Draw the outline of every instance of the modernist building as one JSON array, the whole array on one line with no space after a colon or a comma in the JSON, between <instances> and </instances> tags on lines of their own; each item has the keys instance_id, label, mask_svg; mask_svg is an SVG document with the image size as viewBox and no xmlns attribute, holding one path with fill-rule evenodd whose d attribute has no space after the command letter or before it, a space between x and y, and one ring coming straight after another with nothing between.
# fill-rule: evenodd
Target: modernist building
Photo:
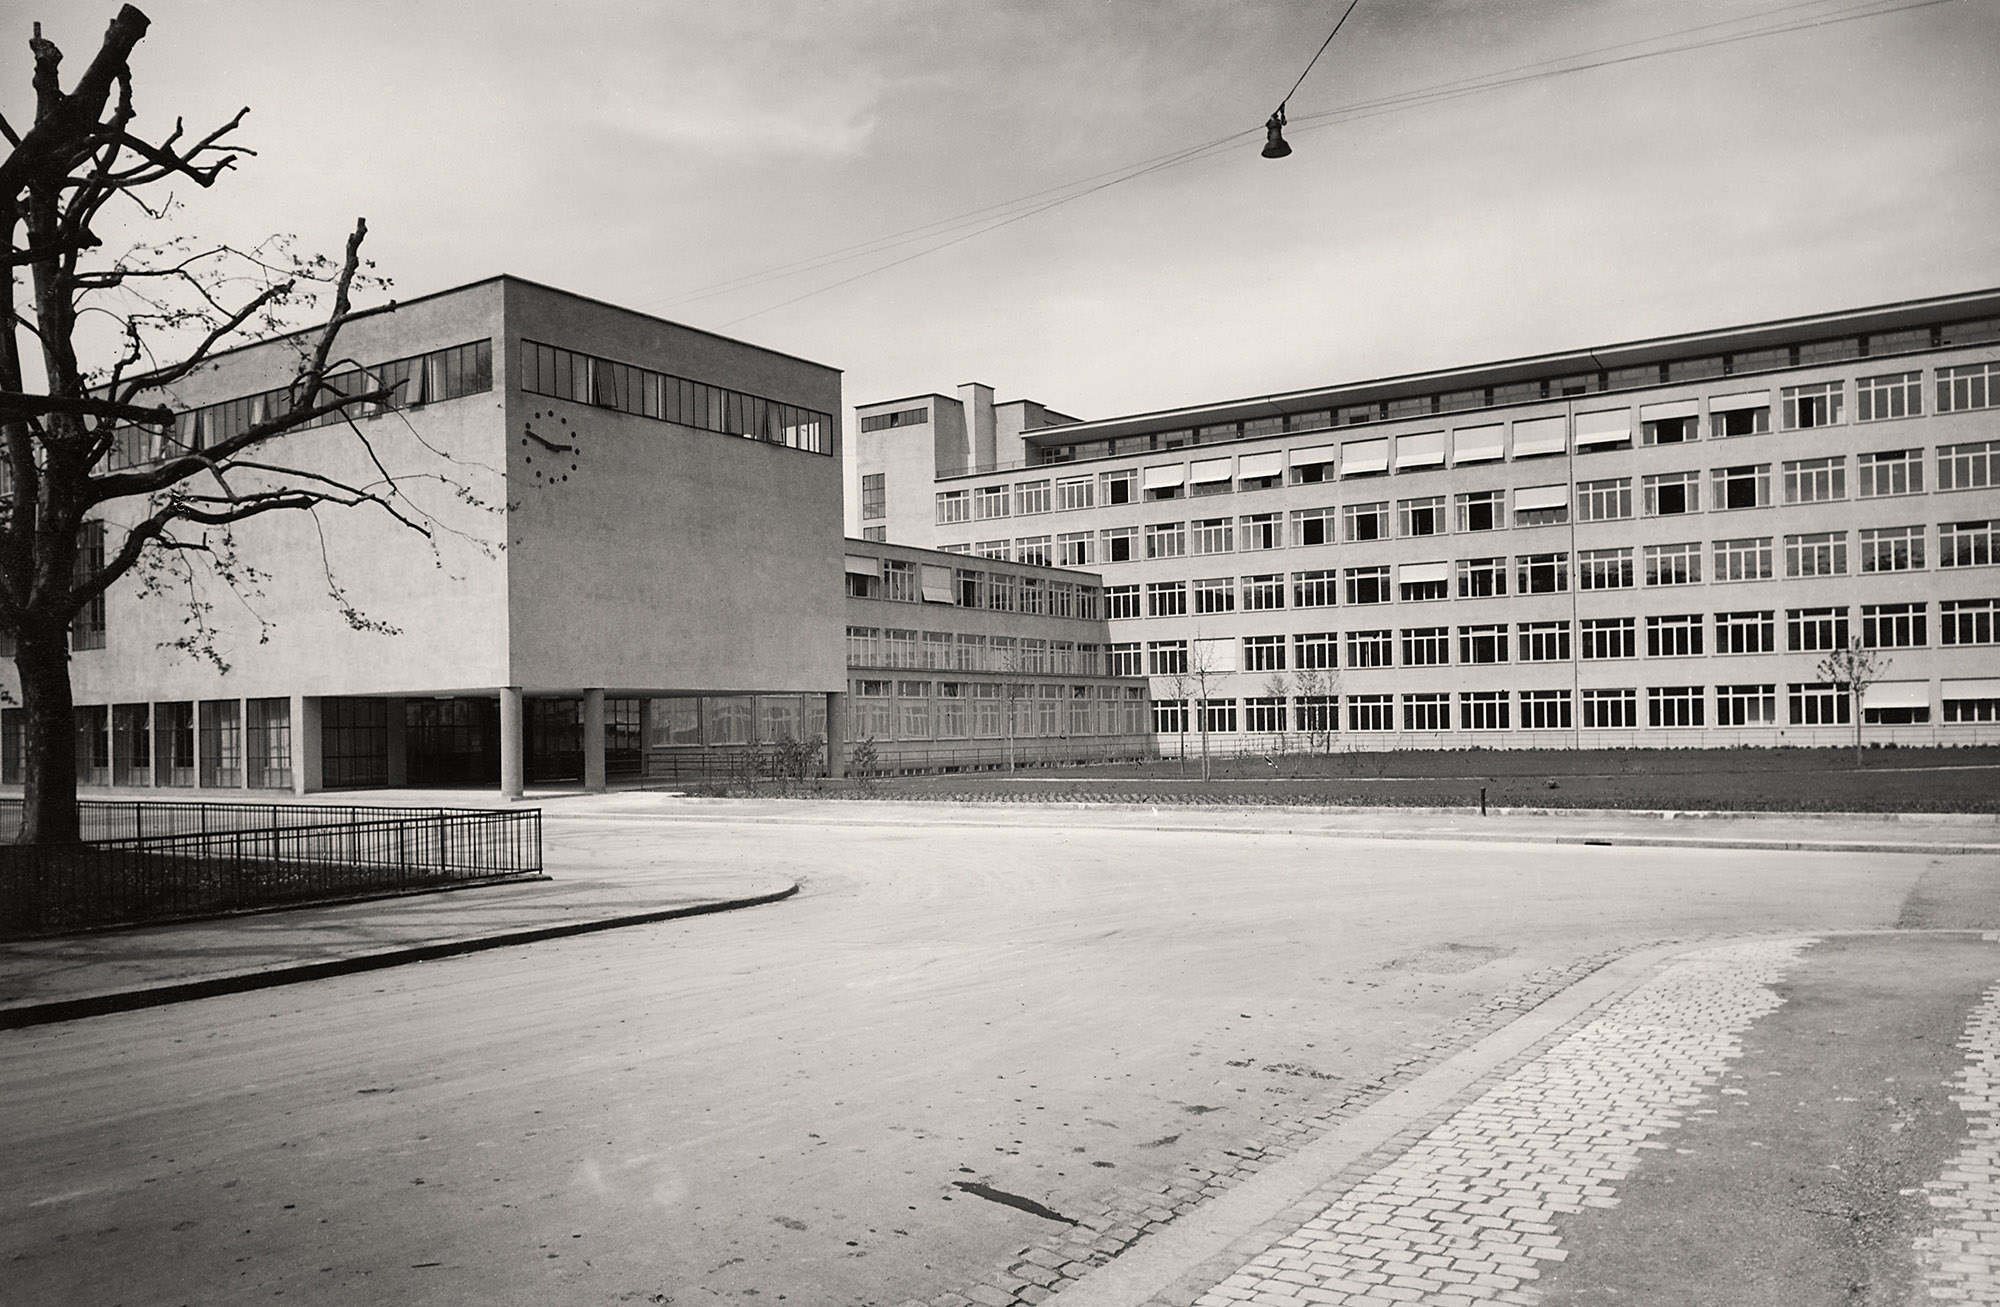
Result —
<instances>
[{"instance_id":1,"label":"modernist building","mask_svg":"<svg viewBox=\"0 0 2000 1307\"><path fill-rule=\"evenodd\" d=\"M952 770L1022 763L1099 761L1151 755L1153 745L1143 677L1112 674L1105 646L1109 637L1101 584L1096 575L1027 562L969 558L850 538L845 555L849 687L845 725L851 763L887 770Z\"/></svg>"},{"instance_id":2,"label":"modernist building","mask_svg":"<svg viewBox=\"0 0 2000 1307\"><path fill-rule=\"evenodd\" d=\"M1149 674L1156 731L1185 731L1192 711L1240 746L1282 747L1299 734L1337 731L1350 747L1833 744L1851 737L1850 706L1817 669L1826 652L1857 640L1889 662L1862 708L1871 739L1939 743L2000 741L2000 292L1980 292L1111 419L1017 421L1001 440L988 390L905 399L861 406L852 457L860 528L955 555L1093 570L1102 575L1110 635L1106 671ZM994 427L992 448L961 433Z\"/></svg>"},{"instance_id":3,"label":"modernist building","mask_svg":"<svg viewBox=\"0 0 2000 1307\"><path fill-rule=\"evenodd\" d=\"M402 383L395 403L359 416L357 434L335 425L286 437L283 457L354 485L381 485L378 467L402 479L400 509L428 538L371 507L264 516L235 528L234 551L263 574L229 586L209 576L190 593L174 573L124 579L72 631L81 779L90 784L235 789L489 782L517 794L527 781L574 779L593 785L653 760L826 733L848 679L842 652L840 377L834 369L510 277L500 277L360 315L341 333L340 350L359 364L352 381ZM197 449L282 403L295 356L282 340L234 351L162 396L184 414L172 442ZM0 715L9 780L19 779L19 721ZM132 462L159 456L162 442L141 437L121 451ZM114 548L122 528L114 506L94 538ZM213 646L214 661L189 653L190 644ZM9 662L0 681L17 695Z\"/></svg>"}]
</instances>

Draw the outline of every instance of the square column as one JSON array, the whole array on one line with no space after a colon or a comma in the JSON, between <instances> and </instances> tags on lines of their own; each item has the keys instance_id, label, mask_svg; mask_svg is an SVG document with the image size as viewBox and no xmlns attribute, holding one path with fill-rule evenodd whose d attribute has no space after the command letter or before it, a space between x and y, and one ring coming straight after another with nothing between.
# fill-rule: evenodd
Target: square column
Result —
<instances>
[{"instance_id":1,"label":"square column","mask_svg":"<svg viewBox=\"0 0 2000 1307\"><path fill-rule=\"evenodd\" d=\"M292 746L292 790L301 795L323 789L323 756L321 699L316 696L292 695L290 703Z\"/></svg>"},{"instance_id":2,"label":"square column","mask_svg":"<svg viewBox=\"0 0 2000 1307\"><path fill-rule=\"evenodd\" d=\"M588 688L584 691L583 714L583 754L584 788L587 793L602 793L606 791L605 694L602 688Z\"/></svg>"},{"instance_id":3,"label":"square column","mask_svg":"<svg viewBox=\"0 0 2000 1307\"><path fill-rule=\"evenodd\" d=\"M826 696L826 768L828 778L839 778L845 776L847 728L846 720L847 693L830 691Z\"/></svg>"},{"instance_id":4,"label":"square column","mask_svg":"<svg viewBox=\"0 0 2000 1307\"><path fill-rule=\"evenodd\" d=\"M500 752L501 792L503 797L513 801L524 796L525 757L524 752L524 704L522 687L509 686L500 688Z\"/></svg>"}]
</instances>

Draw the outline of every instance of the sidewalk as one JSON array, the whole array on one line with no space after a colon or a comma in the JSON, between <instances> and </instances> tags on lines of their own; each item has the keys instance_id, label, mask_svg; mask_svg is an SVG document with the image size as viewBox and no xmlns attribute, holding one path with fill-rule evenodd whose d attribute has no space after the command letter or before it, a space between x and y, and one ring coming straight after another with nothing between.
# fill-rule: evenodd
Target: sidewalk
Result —
<instances>
[{"instance_id":1,"label":"sidewalk","mask_svg":"<svg viewBox=\"0 0 2000 1307\"><path fill-rule=\"evenodd\" d=\"M1168 1224L1047 1299L1063 1307L1221 1307L1588 1302L1745 1304L2000 1302L2000 1189L1995 1182L1995 1064L2000 1057L2000 941L1992 933L1908 931L1659 949L1621 959L1204 1206Z\"/></svg>"}]
</instances>

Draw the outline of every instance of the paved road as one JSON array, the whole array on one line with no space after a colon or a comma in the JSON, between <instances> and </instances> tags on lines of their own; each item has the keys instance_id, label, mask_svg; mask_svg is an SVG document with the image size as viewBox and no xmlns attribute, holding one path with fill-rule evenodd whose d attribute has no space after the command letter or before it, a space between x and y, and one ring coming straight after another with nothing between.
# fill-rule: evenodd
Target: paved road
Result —
<instances>
[{"instance_id":1,"label":"paved road","mask_svg":"<svg viewBox=\"0 0 2000 1307\"><path fill-rule=\"evenodd\" d=\"M1077 1213L1100 1213L1168 1184L1181 1166L1312 1116L1456 1033L1490 1002L1608 950L1750 930L1795 933L1893 925L1920 879L1989 870L1988 858L1403 841L1118 825L775 825L637 816L551 824L551 845L669 847L686 864L804 879L798 898L765 908L0 1035L0 1295L9 1303L327 1302L496 1303L709 1302L902 1303L972 1284Z\"/></svg>"}]
</instances>

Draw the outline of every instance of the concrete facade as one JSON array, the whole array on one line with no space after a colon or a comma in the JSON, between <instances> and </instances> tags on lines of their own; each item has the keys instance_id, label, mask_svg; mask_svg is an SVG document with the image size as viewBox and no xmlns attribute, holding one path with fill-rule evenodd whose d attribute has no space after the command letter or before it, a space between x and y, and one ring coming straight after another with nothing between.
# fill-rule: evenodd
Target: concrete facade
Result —
<instances>
[{"instance_id":1,"label":"concrete facade","mask_svg":"<svg viewBox=\"0 0 2000 1307\"><path fill-rule=\"evenodd\" d=\"M234 528L234 551L249 567L232 586L212 574L123 578L73 637L72 667L84 783L228 789L476 781L516 792L530 779L604 783L607 748L626 771L669 749L655 704L716 701L695 711L737 744L741 720L760 721L756 695L773 697L763 720L801 730L845 684L840 647L840 377L837 370L507 276L363 314L342 331L339 351L381 378L414 373L397 407L284 437L273 458L359 486L399 478L398 510L420 533L373 506L264 516ZM185 415L177 438L190 443L205 422L227 425L288 380L295 359L284 340L232 351L161 396ZM199 657L186 646L200 625L217 658ZM7 725L8 768L18 766L18 723ZM122 517L112 504L103 531L115 548ZM161 451L135 446L126 456L143 461ZM10 663L0 682L17 695Z\"/></svg>"},{"instance_id":2,"label":"concrete facade","mask_svg":"<svg viewBox=\"0 0 2000 1307\"><path fill-rule=\"evenodd\" d=\"M1852 739L1851 708L1816 669L1828 648L1857 638L1889 665L1863 704L1869 740L1984 744L2000 738L2000 292L1981 292L1130 416L1033 428L971 468L938 460L921 427L858 431L852 458L886 477L888 539L984 558L1033 557L1102 574L1111 626L1110 667L1146 670L1163 740L1204 710L1226 748L1499 746L1832 745ZM929 511L896 498L928 477Z\"/></svg>"}]
</instances>

